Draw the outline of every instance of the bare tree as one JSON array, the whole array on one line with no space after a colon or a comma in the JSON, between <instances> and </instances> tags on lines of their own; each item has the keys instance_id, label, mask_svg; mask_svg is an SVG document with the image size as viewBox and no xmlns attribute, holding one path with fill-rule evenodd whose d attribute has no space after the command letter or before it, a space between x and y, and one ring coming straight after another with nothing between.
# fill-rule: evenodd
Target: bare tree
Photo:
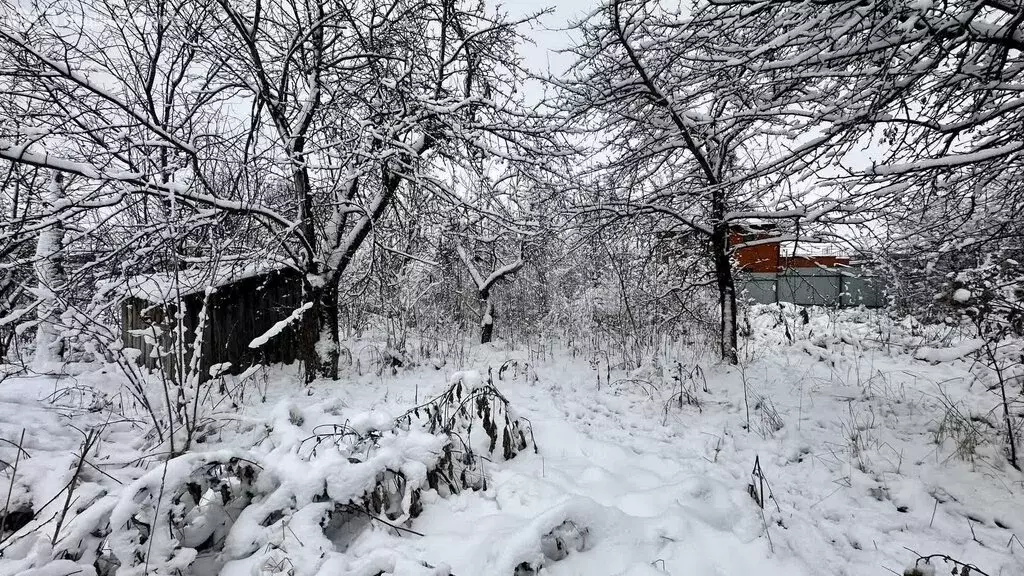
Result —
<instances>
[{"instance_id":1,"label":"bare tree","mask_svg":"<svg viewBox=\"0 0 1024 576\"><path fill-rule=\"evenodd\" d=\"M491 342L497 315L496 305L492 297L492 290L496 283L509 277L521 269L525 263L521 255L503 261L499 255L500 239L494 236L484 237L471 235L464 229L458 235L463 239L455 239L456 249L461 261L466 268L473 282L477 297L481 307L480 331L480 342L484 344ZM465 246L471 242L473 246L472 252Z\"/></svg>"},{"instance_id":2,"label":"bare tree","mask_svg":"<svg viewBox=\"0 0 1024 576\"><path fill-rule=\"evenodd\" d=\"M231 225L238 256L257 248L268 260L288 263L304 272L306 299L313 304L304 332L307 377L336 376L338 357L338 289L342 276L404 185L425 178L436 155L456 163L472 149L518 161L531 162L527 141L541 133L530 129L513 93L520 70L512 54L517 24L474 3L445 0L433 2L276 2L195 4L181 0L72 2L58 21L45 6L0 25L0 40L11 56L5 80L27 98L47 104L47 113L27 115L0 139L0 159L81 176L82 183L61 210L78 215L91 211L93 219L109 226L115 212L124 232L110 249L116 252L142 235L176 242L171 268L187 261L186 238ZM150 225L149 210L157 211L163 224Z\"/></svg>"},{"instance_id":3,"label":"bare tree","mask_svg":"<svg viewBox=\"0 0 1024 576\"><path fill-rule=\"evenodd\" d=\"M740 36L723 35L716 42L719 62L726 68L743 70L752 81L804 87L798 101L786 97L782 102L799 109L804 128L812 135L785 160L790 166L823 161L834 165L821 182L847 191L844 200L856 222L876 222L877 247L893 252L929 254L921 264L962 261L960 254L980 252L1018 238L1022 202L1019 187L1024 119L1019 86L1022 68L1024 5L1018 1L820 3L809 1L759 2L738 0L703 4L693 18L704 26L743 31ZM869 158L856 161L847 153L858 150Z\"/></svg>"},{"instance_id":4,"label":"bare tree","mask_svg":"<svg viewBox=\"0 0 1024 576\"><path fill-rule=\"evenodd\" d=\"M806 188L786 186L786 177L807 164L795 162L789 144L797 141L799 109L786 107L800 98L799 83L780 84L773 75L758 76L743 67L731 65L721 46L745 41L746 31L682 13L656 3L628 0L609 0L580 26L582 40L574 50L577 61L565 80L555 80L562 94L558 107L576 129L590 131L599 142L585 171L595 191L582 200L582 211L617 218L659 214L670 222L664 228L683 227L705 239L720 303L720 355L729 362L737 362L736 288L731 258L730 232L738 225L754 220L774 220L778 229L776 241L793 237L796 223L818 220L839 205L824 195L810 197Z\"/></svg>"},{"instance_id":5,"label":"bare tree","mask_svg":"<svg viewBox=\"0 0 1024 576\"><path fill-rule=\"evenodd\" d=\"M461 216L450 224L449 238L459 259L471 280L480 311L480 343L491 343L498 312L492 291L498 283L509 279L524 266L524 245L535 232L521 203L529 197L529 183L519 175L504 171L500 163L480 161L462 182Z\"/></svg>"}]
</instances>

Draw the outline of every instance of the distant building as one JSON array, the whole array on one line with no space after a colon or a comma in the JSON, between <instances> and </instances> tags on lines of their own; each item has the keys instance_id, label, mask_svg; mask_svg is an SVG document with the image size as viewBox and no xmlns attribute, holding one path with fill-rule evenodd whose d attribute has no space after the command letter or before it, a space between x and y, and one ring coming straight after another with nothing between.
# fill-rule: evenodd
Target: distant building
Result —
<instances>
[{"instance_id":1,"label":"distant building","mask_svg":"<svg viewBox=\"0 0 1024 576\"><path fill-rule=\"evenodd\" d=\"M799 305L880 307L884 305L884 290L880 279L872 275L848 255L839 254L835 247L821 244L780 242L771 224L736 226L730 235L730 245L734 247L733 257L736 264L738 287L746 297L758 303L790 302Z\"/></svg>"},{"instance_id":2,"label":"distant building","mask_svg":"<svg viewBox=\"0 0 1024 576\"><path fill-rule=\"evenodd\" d=\"M163 352L177 348L184 351L186 367L191 360L196 328L205 304L206 311L198 370L201 380L210 379L210 367L231 363L224 373L239 373L254 364L288 363L299 359L302 349L299 339L300 326L288 326L257 349L248 347L254 339L267 333L275 324L287 318L302 305L302 274L293 268L281 267L264 271L240 270L211 272L204 270L184 270L175 275L164 273L133 277L127 282L122 303L122 340L125 347L141 350L138 362L151 370L162 366L169 377L176 378L174 362L167 360ZM185 347L174 346L178 301L183 303L182 325L185 335Z\"/></svg>"}]
</instances>

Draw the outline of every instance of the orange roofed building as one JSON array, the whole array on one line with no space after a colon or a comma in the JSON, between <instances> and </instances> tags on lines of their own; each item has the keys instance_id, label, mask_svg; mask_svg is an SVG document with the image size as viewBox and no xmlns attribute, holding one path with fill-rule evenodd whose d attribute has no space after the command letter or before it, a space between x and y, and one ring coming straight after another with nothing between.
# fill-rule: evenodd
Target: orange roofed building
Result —
<instances>
[{"instance_id":1,"label":"orange roofed building","mask_svg":"<svg viewBox=\"0 0 1024 576\"><path fill-rule=\"evenodd\" d=\"M729 236L739 284L749 299L759 303L790 302L803 305L846 306L864 305L871 307L882 306L884 298L879 280L869 275L848 256L834 253L834 247L813 243L798 244L793 250L784 250L773 224L753 224L734 227ZM795 252L798 248L804 253L785 256L784 252Z\"/></svg>"},{"instance_id":2,"label":"orange roofed building","mask_svg":"<svg viewBox=\"0 0 1024 576\"><path fill-rule=\"evenodd\" d=\"M773 227L763 225L740 228L736 226L730 234L730 246L735 247L733 255L737 270L752 273L778 273L790 270L847 267L851 265L851 257L828 254L807 254L788 256L781 255L781 243L771 231Z\"/></svg>"}]
</instances>

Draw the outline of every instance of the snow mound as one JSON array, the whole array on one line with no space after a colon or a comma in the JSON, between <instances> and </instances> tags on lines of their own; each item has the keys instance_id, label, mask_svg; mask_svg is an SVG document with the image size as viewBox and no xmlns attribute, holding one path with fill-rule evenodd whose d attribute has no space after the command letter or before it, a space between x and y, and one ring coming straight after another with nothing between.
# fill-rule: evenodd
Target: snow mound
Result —
<instances>
[{"instance_id":1,"label":"snow mound","mask_svg":"<svg viewBox=\"0 0 1024 576\"><path fill-rule=\"evenodd\" d=\"M286 397L269 412L269 419L250 427L266 434L249 449L226 449L187 453L157 464L117 491L79 494L89 497L87 503L71 512L56 548L40 533L26 533L17 547L0 560L0 573L35 573L40 576L78 572L98 576L191 573L247 576L280 574L288 576L406 574L411 576L450 574L445 564L429 565L409 554L377 549L370 544L378 532L400 537L419 534L408 526L423 510L422 493L451 495L488 486L483 461L513 458L533 438L529 426L512 415L503 396L479 375L467 372L436 398L394 418L387 409L355 414L343 421L336 420L338 401L302 406Z\"/></svg>"}]
</instances>

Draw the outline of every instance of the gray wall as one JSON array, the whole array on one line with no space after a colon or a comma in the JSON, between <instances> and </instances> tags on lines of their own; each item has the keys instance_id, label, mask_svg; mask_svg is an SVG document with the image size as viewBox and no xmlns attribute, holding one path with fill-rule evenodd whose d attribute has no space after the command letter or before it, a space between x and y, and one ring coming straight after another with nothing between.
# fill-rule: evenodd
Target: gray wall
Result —
<instances>
[{"instance_id":1,"label":"gray wall","mask_svg":"<svg viewBox=\"0 0 1024 576\"><path fill-rule=\"evenodd\" d=\"M738 289L742 292L745 299L751 299L758 303L773 303L777 301L776 295L777 287L777 275L772 273L745 273L737 277Z\"/></svg>"},{"instance_id":2,"label":"gray wall","mask_svg":"<svg viewBox=\"0 0 1024 576\"><path fill-rule=\"evenodd\" d=\"M834 306L847 307L855 306L880 307L884 305L884 288L880 278L861 274L862 270L857 267L843 267L845 268L789 270L781 274L767 273L742 273L738 275L738 286L744 297L758 303L789 302L800 305Z\"/></svg>"}]
</instances>

